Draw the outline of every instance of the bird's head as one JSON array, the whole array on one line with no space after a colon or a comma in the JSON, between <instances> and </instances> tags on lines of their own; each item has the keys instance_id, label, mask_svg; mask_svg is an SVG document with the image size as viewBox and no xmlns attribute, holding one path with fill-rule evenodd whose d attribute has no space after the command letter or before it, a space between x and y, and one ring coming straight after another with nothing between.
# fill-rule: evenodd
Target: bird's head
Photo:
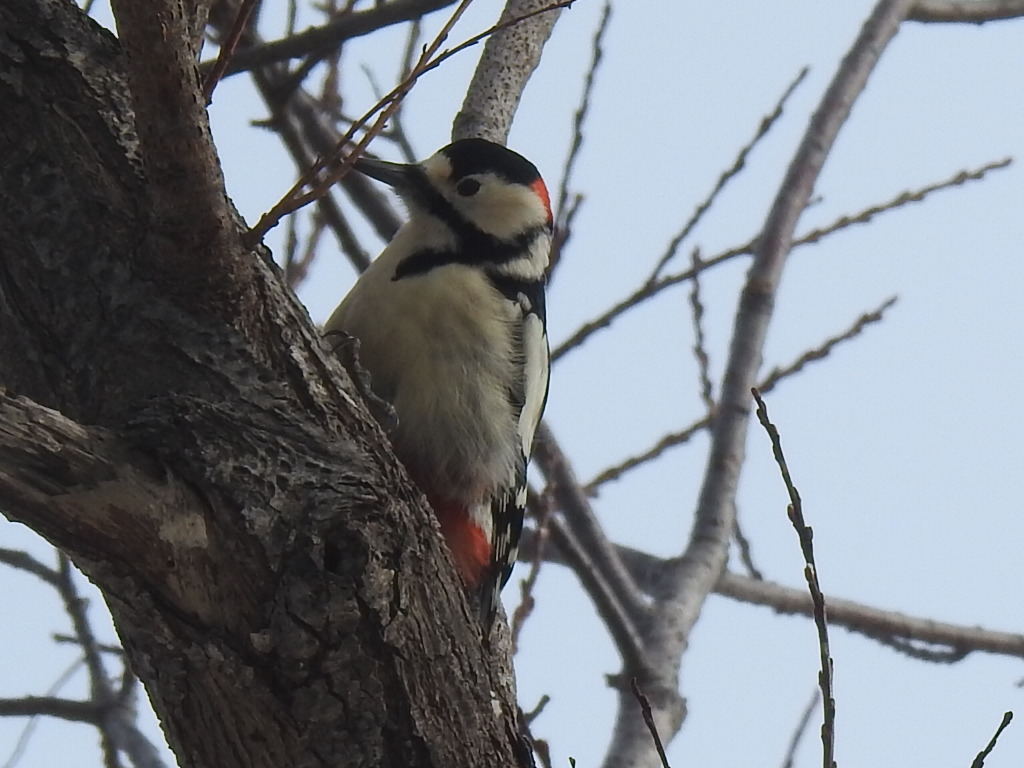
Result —
<instances>
[{"instance_id":1,"label":"bird's head","mask_svg":"<svg viewBox=\"0 0 1024 768\"><path fill-rule=\"evenodd\" d=\"M455 141L421 163L405 165L361 157L354 165L356 171L392 186L408 206L411 219L427 216L440 220L462 241L481 235L509 243L535 232L550 233L552 218L548 191L536 167L522 156L498 144L477 138Z\"/></svg>"}]
</instances>

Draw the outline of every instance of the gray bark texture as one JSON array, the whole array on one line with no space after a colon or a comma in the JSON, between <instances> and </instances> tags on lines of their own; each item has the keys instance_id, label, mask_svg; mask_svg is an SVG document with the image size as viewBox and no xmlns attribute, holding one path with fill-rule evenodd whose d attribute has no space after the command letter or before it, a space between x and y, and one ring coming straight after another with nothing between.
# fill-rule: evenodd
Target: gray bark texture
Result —
<instances>
[{"instance_id":1,"label":"gray bark texture","mask_svg":"<svg viewBox=\"0 0 1024 768\"><path fill-rule=\"evenodd\" d=\"M0 513L31 527L66 552L103 591L134 669L143 680L181 767L396 766L516 766L515 704L504 639L485 647L432 518L352 386L265 253L245 246L244 228L226 198L198 87L187 13L173 17L174 2L117 2L121 43L65 0L6 0L0 7L0 450Z\"/></svg>"}]
</instances>

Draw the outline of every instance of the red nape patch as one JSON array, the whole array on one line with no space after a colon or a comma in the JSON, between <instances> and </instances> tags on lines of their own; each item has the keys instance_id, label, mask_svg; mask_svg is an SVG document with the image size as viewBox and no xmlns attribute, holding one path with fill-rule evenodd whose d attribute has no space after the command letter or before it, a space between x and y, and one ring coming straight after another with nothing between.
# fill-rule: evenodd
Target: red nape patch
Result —
<instances>
[{"instance_id":1,"label":"red nape patch","mask_svg":"<svg viewBox=\"0 0 1024 768\"><path fill-rule=\"evenodd\" d=\"M545 184L542 179L539 178L530 186L541 200L546 210L548 222L552 222L553 220L549 193Z\"/></svg>"},{"instance_id":2,"label":"red nape patch","mask_svg":"<svg viewBox=\"0 0 1024 768\"><path fill-rule=\"evenodd\" d=\"M441 502L431 499L432 505L460 576L467 587L473 589L479 586L485 572L490 565L491 555L490 545L483 530L473 522L463 506L452 502Z\"/></svg>"}]
</instances>

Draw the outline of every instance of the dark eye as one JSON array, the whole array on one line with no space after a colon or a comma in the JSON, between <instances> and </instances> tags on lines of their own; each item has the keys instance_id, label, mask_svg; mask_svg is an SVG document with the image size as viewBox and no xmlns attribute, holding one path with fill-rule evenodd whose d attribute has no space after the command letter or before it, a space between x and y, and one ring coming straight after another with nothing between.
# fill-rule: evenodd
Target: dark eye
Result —
<instances>
[{"instance_id":1,"label":"dark eye","mask_svg":"<svg viewBox=\"0 0 1024 768\"><path fill-rule=\"evenodd\" d=\"M462 196L468 197L472 196L478 192L481 186L480 182L477 179L467 178L460 181L456 186L456 191Z\"/></svg>"}]
</instances>

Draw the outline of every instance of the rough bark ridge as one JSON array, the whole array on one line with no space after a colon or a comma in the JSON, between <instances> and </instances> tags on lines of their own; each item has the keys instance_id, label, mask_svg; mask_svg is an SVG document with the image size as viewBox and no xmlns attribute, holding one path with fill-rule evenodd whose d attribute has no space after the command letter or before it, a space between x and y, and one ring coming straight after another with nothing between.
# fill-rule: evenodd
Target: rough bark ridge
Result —
<instances>
[{"instance_id":1,"label":"rough bark ridge","mask_svg":"<svg viewBox=\"0 0 1024 768\"><path fill-rule=\"evenodd\" d=\"M0 512L33 528L66 551L104 591L136 671L144 681L181 766L414 766L513 765L514 700L508 679L487 657L428 512L363 407L347 393L348 379L333 357L325 354L304 310L284 288L272 263L242 246L242 229L223 195L216 159L183 158L182 168L153 165L151 127L136 133L140 85L128 81L120 43L63 0L7 0L0 8L0 337L0 447ZM221 198L196 229L165 194L198 173L206 182L195 194ZM209 141L203 122L192 125L196 147Z\"/></svg>"}]
</instances>

